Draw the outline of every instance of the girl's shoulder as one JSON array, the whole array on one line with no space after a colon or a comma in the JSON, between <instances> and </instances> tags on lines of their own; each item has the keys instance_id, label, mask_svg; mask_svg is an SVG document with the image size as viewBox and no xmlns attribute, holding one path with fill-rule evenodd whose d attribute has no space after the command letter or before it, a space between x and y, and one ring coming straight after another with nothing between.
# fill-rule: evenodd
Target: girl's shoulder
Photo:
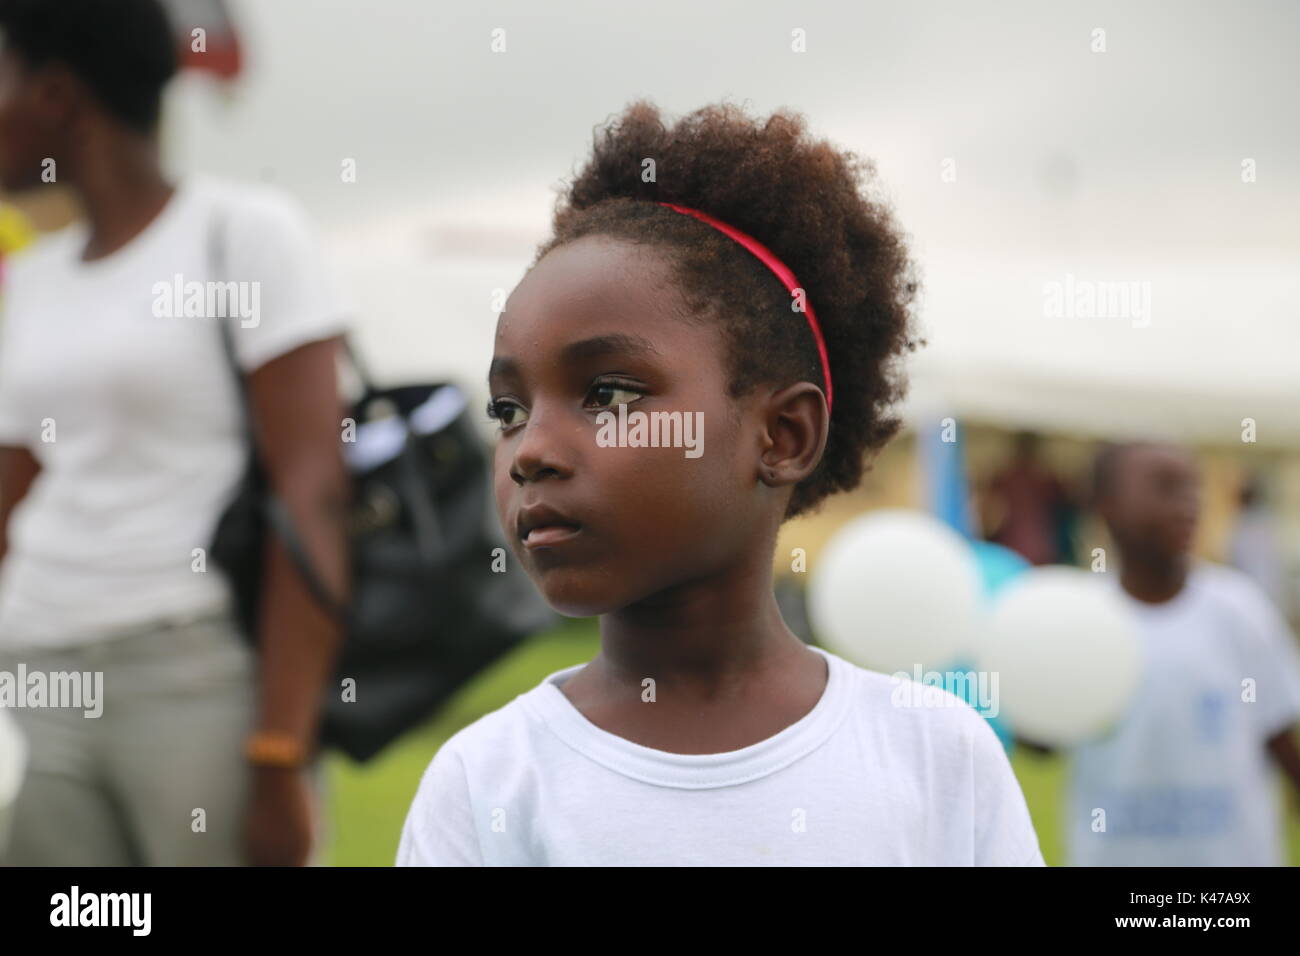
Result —
<instances>
[{"instance_id":1,"label":"girl's shoulder","mask_svg":"<svg viewBox=\"0 0 1300 956\"><path fill-rule=\"evenodd\" d=\"M946 688L967 688L966 693L982 705L997 706L997 691L978 671L945 673L933 672L887 674L863 667L826 652L838 662L848 679L852 714L861 724L882 732L882 736L905 747L945 750L960 749L997 740L996 735L980 712L963 697Z\"/></svg>"},{"instance_id":2,"label":"girl's shoulder","mask_svg":"<svg viewBox=\"0 0 1300 956\"><path fill-rule=\"evenodd\" d=\"M535 749L535 736L544 730L544 715L548 696L559 691L554 682L570 675L586 665L580 664L548 675L534 687L518 695L502 706L479 717L450 736L438 751L457 754L464 758L473 758L479 755L490 755L495 759L518 750L526 752Z\"/></svg>"}]
</instances>

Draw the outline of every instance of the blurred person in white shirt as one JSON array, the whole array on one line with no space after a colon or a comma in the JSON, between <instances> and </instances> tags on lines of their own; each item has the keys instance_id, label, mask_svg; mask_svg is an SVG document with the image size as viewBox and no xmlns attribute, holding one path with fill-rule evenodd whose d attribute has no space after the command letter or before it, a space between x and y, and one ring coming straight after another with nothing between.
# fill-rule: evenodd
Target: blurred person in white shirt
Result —
<instances>
[{"instance_id":1,"label":"blurred person in white shirt","mask_svg":"<svg viewBox=\"0 0 1300 956\"><path fill-rule=\"evenodd\" d=\"M158 132L162 92L176 68L176 37L158 0L0 0L0 186L9 191L69 186L84 209L85 221L42 239L8 263L0 344L0 672L103 673L102 716L27 702L12 711L30 741L30 768L16 804L6 862L33 865L301 864L308 861L317 824L312 789L319 704L340 635L338 626L318 608L279 543L268 544L263 564L257 652L236 627L228 582L202 561L218 519L246 471L248 447L235 376L223 351L217 321L230 322L236 361L246 378L263 464L321 574L342 598L347 564L342 520L348 493L340 446L335 357L343 317L327 287L311 231L298 209L277 192L188 177L172 180L161 166ZM193 315L163 291L229 281L254 291L255 312L233 319ZM214 257L213 237L219 232L224 252Z\"/></svg>"},{"instance_id":2,"label":"blurred person in white shirt","mask_svg":"<svg viewBox=\"0 0 1300 956\"><path fill-rule=\"evenodd\" d=\"M1294 638L1274 605L1251 579L1235 569L1195 559L1191 550L1200 510L1200 478L1194 459L1182 449L1155 442L1105 446L1097 457L1094 473L1095 504L1111 535L1118 558L1108 573L1138 619L1144 672L1134 699L1120 720L1104 737L1071 749L1066 818L1069 862L1073 865L1128 866L1284 865L1285 850L1275 770L1280 768L1300 793L1300 757L1295 732L1300 718L1300 658Z\"/></svg>"}]
</instances>

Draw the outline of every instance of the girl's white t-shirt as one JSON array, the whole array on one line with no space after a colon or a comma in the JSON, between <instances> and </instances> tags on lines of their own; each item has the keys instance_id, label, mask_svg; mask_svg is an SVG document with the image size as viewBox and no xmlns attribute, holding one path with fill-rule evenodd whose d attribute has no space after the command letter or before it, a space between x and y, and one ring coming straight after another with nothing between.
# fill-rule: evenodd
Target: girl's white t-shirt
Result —
<instances>
[{"instance_id":1,"label":"girl's white t-shirt","mask_svg":"<svg viewBox=\"0 0 1300 956\"><path fill-rule=\"evenodd\" d=\"M709 866L790 865L1045 865L1026 804L1001 744L983 717L956 696L935 688L922 707L908 683L857 666L816 647L828 662L828 683L817 705L803 718L764 741L736 751L684 756L641 746L596 727L579 712L558 687L582 665L551 673L540 685L456 733L437 753L422 778L403 829L396 865Z\"/></svg>"},{"instance_id":2,"label":"girl's white t-shirt","mask_svg":"<svg viewBox=\"0 0 1300 956\"><path fill-rule=\"evenodd\" d=\"M331 287L312 229L298 207L276 190L200 177L185 180L150 224L121 250L93 262L80 261L88 233L81 223L55 233L7 262L0 304L0 445L27 447L40 462L41 472L9 519L7 552L0 566L0 646L60 647L92 643L155 620L204 614L229 603L229 587L205 556L218 518L242 476L248 454L234 378L222 349L217 323L186 304L207 306L207 284L196 298L191 283L239 282L228 314L239 364L247 372L308 342L335 336L345 329L344 311ZM220 217L224 263L212 255L214 218Z\"/></svg>"}]
</instances>

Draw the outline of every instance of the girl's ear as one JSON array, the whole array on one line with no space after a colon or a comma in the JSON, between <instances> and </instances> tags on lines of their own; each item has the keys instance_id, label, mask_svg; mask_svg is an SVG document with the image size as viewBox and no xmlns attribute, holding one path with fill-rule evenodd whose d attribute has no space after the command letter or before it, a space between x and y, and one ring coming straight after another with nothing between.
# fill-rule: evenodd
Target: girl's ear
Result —
<instances>
[{"instance_id":1,"label":"girl's ear","mask_svg":"<svg viewBox=\"0 0 1300 956\"><path fill-rule=\"evenodd\" d=\"M774 393L768 398L764 411L766 430L764 448L759 461L759 480L773 487L797 484L811 474L820 460L826 446L829 424L829 416L823 392L810 382L800 382Z\"/></svg>"}]
</instances>

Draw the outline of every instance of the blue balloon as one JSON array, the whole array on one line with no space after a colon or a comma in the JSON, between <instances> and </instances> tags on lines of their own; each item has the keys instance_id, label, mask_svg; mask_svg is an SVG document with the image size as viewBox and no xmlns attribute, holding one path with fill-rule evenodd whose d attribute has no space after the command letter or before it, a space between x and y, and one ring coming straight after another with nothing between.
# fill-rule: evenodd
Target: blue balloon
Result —
<instances>
[{"instance_id":1,"label":"blue balloon","mask_svg":"<svg viewBox=\"0 0 1300 956\"><path fill-rule=\"evenodd\" d=\"M967 659L958 659L942 670L944 689L969 703L987 721L1009 757L1016 747L1014 732L1009 726L997 700L990 701L986 704L978 699L971 699L978 688L978 673L973 662ZM998 706L999 712L993 715L988 712Z\"/></svg>"},{"instance_id":2,"label":"blue balloon","mask_svg":"<svg viewBox=\"0 0 1300 956\"><path fill-rule=\"evenodd\" d=\"M1007 755L1009 756L1015 751L1015 740L1014 733L1010 728L1002 715L992 716L983 714L1001 743Z\"/></svg>"},{"instance_id":3,"label":"blue balloon","mask_svg":"<svg viewBox=\"0 0 1300 956\"><path fill-rule=\"evenodd\" d=\"M974 539L971 543L986 595L992 597L1018 576L1031 568L1031 564L1016 552L996 543Z\"/></svg>"}]
</instances>

